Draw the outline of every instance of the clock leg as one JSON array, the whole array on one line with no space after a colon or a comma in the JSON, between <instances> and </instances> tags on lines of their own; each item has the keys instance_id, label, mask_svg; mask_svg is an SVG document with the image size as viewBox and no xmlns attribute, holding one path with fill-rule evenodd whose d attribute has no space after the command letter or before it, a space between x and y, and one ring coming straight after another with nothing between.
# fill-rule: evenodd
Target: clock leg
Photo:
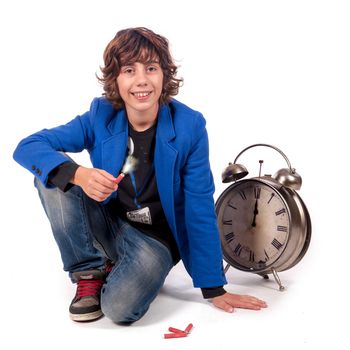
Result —
<instances>
[{"instance_id":1,"label":"clock leg","mask_svg":"<svg viewBox=\"0 0 350 350\"><path fill-rule=\"evenodd\" d=\"M285 289L285 287L283 286L279 277L276 270L273 267L271 270L276 282L279 286L279 290L282 291L286 290Z\"/></svg>"},{"instance_id":2,"label":"clock leg","mask_svg":"<svg viewBox=\"0 0 350 350\"><path fill-rule=\"evenodd\" d=\"M224 273L225 275L230 267L230 264L228 262L224 269Z\"/></svg>"}]
</instances>

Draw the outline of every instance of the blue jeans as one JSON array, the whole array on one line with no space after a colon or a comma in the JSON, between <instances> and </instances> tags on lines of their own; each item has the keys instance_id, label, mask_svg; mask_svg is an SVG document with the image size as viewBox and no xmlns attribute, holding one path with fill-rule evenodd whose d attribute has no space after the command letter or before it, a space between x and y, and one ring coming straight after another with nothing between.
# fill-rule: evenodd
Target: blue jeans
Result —
<instances>
[{"instance_id":1,"label":"blue jeans","mask_svg":"<svg viewBox=\"0 0 350 350\"><path fill-rule=\"evenodd\" d=\"M168 248L158 241L146 235L119 218L114 216L101 204L89 198L79 186L74 186L65 193L56 188L49 189L44 187L41 182L35 179L35 185L38 190L41 201L51 225L52 230L60 251L64 270L69 272L72 279L73 272L95 269L103 269L107 257L115 263L101 291L101 309L106 316L117 323L131 323L141 318L145 313L163 285L166 277L173 266L172 256Z\"/></svg>"}]
</instances>

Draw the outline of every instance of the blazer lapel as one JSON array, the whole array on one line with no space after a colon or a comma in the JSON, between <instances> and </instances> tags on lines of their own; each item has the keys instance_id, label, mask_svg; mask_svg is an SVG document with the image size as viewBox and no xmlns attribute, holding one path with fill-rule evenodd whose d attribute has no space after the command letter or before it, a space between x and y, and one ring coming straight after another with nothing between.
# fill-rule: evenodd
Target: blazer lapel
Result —
<instances>
[{"instance_id":1,"label":"blazer lapel","mask_svg":"<svg viewBox=\"0 0 350 350\"><path fill-rule=\"evenodd\" d=\"M109 131L111 132L112 136L103 141L102 148L102 167L108 172L115 176L118 175L124 163L127 151L128 129L128 125L125 110L123 109L118 111L115 117L113 118L108 126Z\"/></svg>"},{"instance_id":2,"label":"blazer lapel","mask_svg":"<svg viewBox=\"0 0 350 350\"><path fill-rule=\"evenodd\" d=\"M158 190L163 208L169 224L173 232L176 233L176 228L174 204L174 190L173 186L174 182L174 174L175 162L177 157L178 151L170 145L169 141L175 138L175 133L173 125L172 118L169 107L165 105L160 108L158 119L158 123L156 136L155 159L154 159Z\"/></svg>"}]
</instances>

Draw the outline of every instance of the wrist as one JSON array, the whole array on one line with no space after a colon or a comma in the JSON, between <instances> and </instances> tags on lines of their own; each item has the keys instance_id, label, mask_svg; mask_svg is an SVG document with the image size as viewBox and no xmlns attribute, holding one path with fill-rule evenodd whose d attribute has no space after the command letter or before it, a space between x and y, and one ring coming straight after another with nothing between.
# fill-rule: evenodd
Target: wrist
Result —
<instances>
[{"instance_id":1,"label":"wrist","mask_svg":"<svg viewBox=\"0 0 350 350\"><path fill-rule=\"evenodd\" d=\"M80 180L81 178L82 173L84 168L82 166L78 166L70 180L70 184L71 183L75 185L77 185L79 186L81 182Z\"/></svg>"},{"instance_id":2,"label":"wrist","mask_svg":"<svg viewBox=\"0 0 350 350\"><path fill-rule=\"evenodd\" d=\"M223 286L219 286L217 287L201 288L202 294L204 299L211 299L215 297L220 296L226 293L225 288L224 290Z\"/></svg>"}]
</instances>

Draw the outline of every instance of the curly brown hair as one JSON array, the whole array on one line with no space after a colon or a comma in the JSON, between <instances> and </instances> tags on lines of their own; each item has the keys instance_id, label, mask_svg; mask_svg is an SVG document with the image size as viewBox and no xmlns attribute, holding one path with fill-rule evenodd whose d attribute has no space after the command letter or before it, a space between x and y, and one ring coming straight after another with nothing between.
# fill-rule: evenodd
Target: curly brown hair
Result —
<instances>
[{"instance_id":1,"label":"curly brown hair","mask_svg":"<svg viewBox=\"0 0 350 350\"><path fill-rule=\"evenodd\" d=\"M165 104L170 102L172 96L177 95L180 86L183 81L183 78L176 78L177 69L169 50L169 43L167 39L144 27L139 27L135 28L130 28L118 31L114 38L109 42L104 52L104 67L100 67L102 73L102 77L96 77L103 86L104 91L103 95L111 102L115 109L119 109L124 107L124 102L120 96L117 82L117 78L120 72L121 66L132 64L136 62L147 63L147 62L157 60L159 63L163 72L163 89L159 100L160 104Z\"/></svg>"}]
</instances>

